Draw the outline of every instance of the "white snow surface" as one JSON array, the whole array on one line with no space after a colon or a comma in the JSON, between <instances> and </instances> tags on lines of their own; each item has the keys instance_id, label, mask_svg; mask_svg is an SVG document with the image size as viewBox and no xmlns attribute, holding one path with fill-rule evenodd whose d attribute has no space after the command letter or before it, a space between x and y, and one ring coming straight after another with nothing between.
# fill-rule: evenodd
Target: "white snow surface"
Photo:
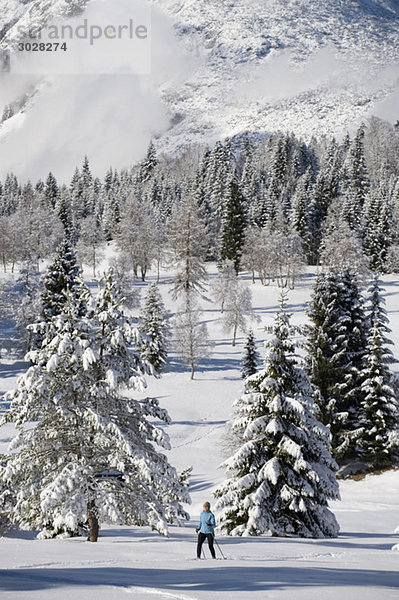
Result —
<instances>
[{"instance_id":1,"label":"white snow surface","mask_svg":"<svg viewBox=\"0 0 399 600\"><path fill-rule=\"evenodd\" d=\"M270 598L304 600L328 599L353 600L397 599L399 591L398 553L391 550L399 541L399 533L393 534L399 523L399 471L391 471L356 481L340 481L342 501L331 503L342 531L337 539L314 540L270 538L217 538L226 560L212 561L205 544L206 560L195 561L196 526L204 500L213 501L212 490L224 479L224 472L217 467L227 456L222 440L224 424L231 413L231 404L242 392L239 363L246 337L241 333L236 348L232 347L218 320L220 316L214 303L203 301L203 315L215 344L213 356L200 366L194 381L189 381L189 373L171 355L166 373L158 380L149 377L146 395L157 396L172 418L172 423L166 428L171 440L170 461L179 469L193 465L191 484L192 505L187 507L192 520L181 528L171 527L169 538L164 538L147 528L103 527L97 544L91 544L82 539L36 540L33 532L13 532L0 539L0 594L2 600L64 600L71 597L82 599L110 600L129 597L140 600L153 598L183 600L253 600ZM246 275L241 276L252 289L255 309L261 320L255 332L259 344L264 338L263 326L271 324L278 305L279 290L274 286L264 287L258 282L253 286ZM399 357L399 282L388 275L384 279L388 313L395 343L395 354ZM292 324L304 324L304 304L309 299L314 273L308 273L289 295L289 310L293 313ZM0 392L13 388L18 374L28 366L3 352L0 359ZM160 287L170 317L176 309L170 295L171 275L163 272ZM5 450L13 435L12 425L0 429L0 452ZM209 266L211 277L215 276L216 268ZM138 289L148 286L137 282Z\"/></svg>"}]
</instances>

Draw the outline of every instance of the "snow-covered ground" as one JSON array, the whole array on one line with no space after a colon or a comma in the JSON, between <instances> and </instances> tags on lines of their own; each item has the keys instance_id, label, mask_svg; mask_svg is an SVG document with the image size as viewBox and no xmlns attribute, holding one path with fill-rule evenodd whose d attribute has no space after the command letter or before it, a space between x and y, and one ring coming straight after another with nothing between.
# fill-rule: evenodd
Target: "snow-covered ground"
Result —
<instances>
[{"instance_id":1,"label":"snow-covered ground","mask_svg":"<svg viewBox=\"0 0 399 600\"><path fill-rule=\"evenodd\" d=\"M399 523L399 471L391 471L378 476L369 476L361 481L345 481L340 483L342 500L331 505L342 527L338 539L313 540L266 538L219 538L219 544L227 560L212 561L205 545L206 561L195 562L195 525L204 500L212 501L212 489L224 476L218 467L224 456L222 439L223 427L231 412L231 404L242 388L239 365L244 339L241 333L236 348L232 348L230 338L220 329L218 308L211 302L203 302L203 315L215 344L213 356L201 366L194 381L189 381L189 374L172 354L167 371L159 381L148 380L148 394L159 397L161 405L168 409L173 420L168 429L172 444L170 460L179 470L192 464L190 523L181 528L171 527L169 538L163 538L146 528L103 527L98 544L90 544L81 539L36 541L34 532L15 532L0 540L0 592L2 600L36 598L40 599L91 598L111 600L129 595L138 600L154 597L184 600L206 599L235 600L275 598L294 599L339 598L343 600L368 600L397 598L399 593L399 553L390 550L399 539L393 532ZM261 320L253 326L259 342L265 338L263 326L270 324L278 304L279 291L275 286L263 287L258 282L253 286L248 278L253 293L255 310ZM293 314L293 324L304 322L304 308L315 275L309 272L289 295L289 309ZM386 297L396 351L399 357L399 283L391 277L385 277ZM0 392L15 386L17 371L24 368L23 362L0 359ZM177 311L170 297L170 274L164 274L160 285L169 313ZM13 433L10 426L0 430L0 451L4 449Z\"/></svg>"}]
</instances>

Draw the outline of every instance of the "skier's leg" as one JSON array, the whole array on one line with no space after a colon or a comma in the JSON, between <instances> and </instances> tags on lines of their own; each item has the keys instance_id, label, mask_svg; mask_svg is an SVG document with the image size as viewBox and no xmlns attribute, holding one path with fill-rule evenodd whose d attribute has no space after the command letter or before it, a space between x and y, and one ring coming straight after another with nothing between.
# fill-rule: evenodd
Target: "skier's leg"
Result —
<instances>
[{"instance_id":1,"label":"skier's leg","mask_svg":"<svg viewBox=\"0 0 399 600\"><path fill-rule=\"evenodd\" d=\"M203 543L206 538L206 535L200 532L198 535L197 552L197 557L200 558L201 558L201 552Z\"/></svg>"},{"instance_id":2,"label":"skier's leg","mask_svg":"<svg viewBox=\"0 0 399 600\"><path fill-rule=\"evenodd\" d=\"M213 535L211 534L207 534L208 544L210 552L212 556L212 558L216 558L215 553L213 542Z\"/></svg>"}]
</instances>

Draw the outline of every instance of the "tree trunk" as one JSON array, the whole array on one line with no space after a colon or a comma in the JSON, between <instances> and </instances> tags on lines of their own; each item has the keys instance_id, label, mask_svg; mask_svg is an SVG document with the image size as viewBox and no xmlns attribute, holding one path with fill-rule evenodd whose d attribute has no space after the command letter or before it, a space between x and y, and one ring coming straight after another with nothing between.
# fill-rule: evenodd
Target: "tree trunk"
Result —
<instances>
[{"instance_id":1,"label":"tree trunk","mask_svg":"<svg viewBox=\"0 0 399 600\"><path fill-rule=\"evenodd\" d=\"M236 342L237 328L237 324L235 324L234 329L233 335L232 346L235 347Z\"/></svg>"},{"instance_id":2,"label":"tree trunk","mask_svg":"<svg viewBox=\"0 0 399 600\"><path fill-rule=\"evenodd\" d=\"M95 502L92 500L88 502L87 508L87 512L89 525L89 530L90 528L89 534L88 541L93 542L97 542L99 533L99 526L96 507Z\"/></svg>"},{"instance_id":3,"label":"tree trunk","mask_svg":"<svg viewBox=\"0 0 399 600\"><path fill-rule=\"evenodd\" d=\"M193 362L191 364L191 371L190 380L193 380L194 378L194 372L195 366Z\"/></svg>"}]
</instances>

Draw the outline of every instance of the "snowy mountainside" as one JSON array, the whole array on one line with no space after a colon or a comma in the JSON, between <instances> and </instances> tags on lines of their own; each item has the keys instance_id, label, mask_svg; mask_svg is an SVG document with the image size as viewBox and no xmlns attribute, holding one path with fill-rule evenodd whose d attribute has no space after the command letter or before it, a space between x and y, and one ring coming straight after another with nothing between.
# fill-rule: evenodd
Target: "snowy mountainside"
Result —
<instances>
[{"instance_id":1,"label":"snowy mountainside","mask_svg":"<svg viewBox=\"0 0 399 600\"><path fill-rule=\"evenodd\" d=\"M352 131L372 114L397 122L399 63L399 3L395 0L333 0L328 3L314 0L147 0L152 9L152 73L146 76L135 75L123 80L115 73L105 77L77 75L68 79L68 85L58 77L11 79L0 89L0 179L10 169L25 177L43 177L51 169L61 178L66 179L87 153L97 174L102 175L108 166L125 167L142 157L150 139L156 137L158 147L168 153L179 152L190 144L209 143L247 131L291 130L306 139L315 134L343 135L347 130ZM42 24L57 16L106 5L112 0L42 0L27 2L7 0L0 19L0 45L6 46L16 39L18 26ZM63 144L54 140L49 126L39 129L37 124L44 113L50 115L51 127L59 132ZM134 12L134 4L121 0L113 0L122 6L127 20ZM28 161L22 165L18 160L19 147L26 145L30 148ZM1 124L2 109L10 103L15 107ZM84 107L90 103L87 115Z\"/></svg>"},{"instance_id":2,"label":"snowy mountainside","mask_svg":"<svg viewBox=\"0 0 399 600\"><path fill-rule=\"evenodd\" d=\"M176 19L178 29L183 39L195 38L207 58L183 89L173 92L170 102L185 118L167 135L172 146L178 139L182 145L190 132L193 138L207 138L211 132L220 138L245 130L293 130L300 135L327 133L340 135L347 129L351 130L371 113L389 110L378 105L397 88L399 48L399 2L334 1L328 3L312 0L307 2L276 0L194 1L158 0Z\"/></svg>"},{"instance_id":3,"label":"snowy mountainside","mask_svg":"<svg viewBox=\"0 0 399 600\"><path fill-rule=\"evenodd\" d=\"M18 30L20 28L25 29L41 27L54 16L71 16L82 10L89 0L4 0L2 3L2 10L0 16L0 48L10 47L13 43L19 39L21 34Z\"/></svg>"},{"instance_id":4,"label":"snowy mountainside","mask_svg":"<svg viewBox=\"0 0 399 600\"><path fill-rule=\"evenodd\" d=\"M237 63L254 58L262 58L275 49L293 48L300 58L329 43L344 51L356 49L367 51L381 59L398 58L393 44L398 38L397 24L399 17L399 5L397 1L335 0L326 3L315 0L300 1L294 0L153 0L174 14L182 34L197 31L207 42L207 47L212 50L213 57L218 56L227 59L230 55Z\"/></svg>"}]
</instances>

